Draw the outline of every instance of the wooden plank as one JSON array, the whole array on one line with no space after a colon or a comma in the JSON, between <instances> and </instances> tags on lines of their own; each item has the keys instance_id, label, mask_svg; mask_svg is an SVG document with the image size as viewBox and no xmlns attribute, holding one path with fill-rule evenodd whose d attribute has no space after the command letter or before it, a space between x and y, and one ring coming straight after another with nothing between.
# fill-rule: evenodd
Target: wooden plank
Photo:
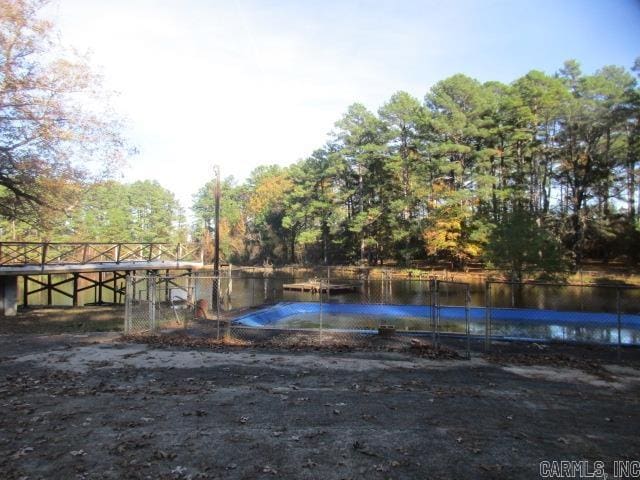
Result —
<instances>
[{"instance_id":1,"label":"wooden plank","mask_svg":"<svg viewBox=\"0 0 640 480\"><path fill-rule=\"evenodd\" d=\"M128 270L157 270L161 269L178 270L191 270L206 269L205 265L199 262L186 262L164 261L163 260L150 262L144 261L122 262L119 265L114 262L102 263L70 264L59 265L53 264L41 266L42 265L0 265L0 275L36 275L52 273L70 273L75 272L82 273L108 272Z\"/></svg>"}]
</instances>

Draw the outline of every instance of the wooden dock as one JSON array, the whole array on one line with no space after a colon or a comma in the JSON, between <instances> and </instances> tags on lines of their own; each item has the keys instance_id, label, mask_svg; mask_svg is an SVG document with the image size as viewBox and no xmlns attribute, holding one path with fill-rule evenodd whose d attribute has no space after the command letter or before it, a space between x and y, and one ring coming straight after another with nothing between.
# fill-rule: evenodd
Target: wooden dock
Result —
<instances>
[{"instance_id":1,"label":"wooden dock","mask_svg":"<svg viewBox=\"0 0 640 480\"><path fill-rule=\"evenodd\" d=\"M351 284L331 284L315 281L307 281L307 282L287 284L282 285L284 290L317 293L321 292L330 294L333 293L339 293L352 292L356 290L358 286Z\"/></svg>"},{"instance_id":2,"label":"wooden dock","mask_svg":"<svg viewBox=\"0 0 640 480\"><path fill-rule=\"evenodd\" d=\"M0 316L16 316L18 303L18 278L23 277L22 303L26 308L32 295L46 292L46 305L53 305L54 292L70 299L73 306L79 306L79 292L94 289L94 304L120 303L124 293L124 281L128 273L139 271L157 272L182 271L188 273L205 268L201 246L197 244L188 244L101 242L0 242ZM104 290L107 294L109 301L102 295Z\"/></svg>"}]
</instances>

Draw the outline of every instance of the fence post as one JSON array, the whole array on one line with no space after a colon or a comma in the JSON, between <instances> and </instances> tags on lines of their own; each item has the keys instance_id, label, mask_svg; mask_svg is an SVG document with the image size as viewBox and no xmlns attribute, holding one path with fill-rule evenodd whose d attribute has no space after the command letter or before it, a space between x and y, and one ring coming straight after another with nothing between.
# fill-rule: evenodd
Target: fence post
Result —
<instances>
[{"instance_id":1,"label":"fence post","mask_svg":"<svg viewBox=\"0 0 640 480\"><path fill-rule=\"evenodd\" d=\"M319 320L320 338L320 342L322 342L323 332L323 307L322 298L323 284L322 279L320 279L319 292Z\"/></svg>"},{"instance_id":2,"label":"fence post","mask_svg":"<svg viewBox=\"0 0 640 480\"><path fill-rule=\"evenodd\" d=\"M435 298L435 318L436 342L435 346L437 350L439 350L440 342L440 304L439 287L440 281L436 279L435 282L435 288L434 292Z\"/></svg>"},{"instance_id":3,"label":"fence post","mask_svg":"<svg viewBox=\"0 0 640 480\"><path fill-rule=\"evenodd\" d=\"M252 294L251 299L251 306L252 308L255 304L255 282L256 278L253 277L249 280L251 280L251 284L252 286L251 290Z\"/></svg>"},{"instance_id":4,"label":"fence post","mask_svg":"<svg viewBox=\"0 0 640 480\"><path fill-rule=\"evenodd\" d=\"M490 281L486 281L485 286L485 351L490 351L491 329L491 285Z\"/></svg>"},{"instance_id":5,"label":"fence post","mask_svg":"<svg viewBox=\"0 0 640 480\"><path fill-rule=\"evenodd\" d=\"M465 290L465 312L466 334L466 355L467 359L470 359L470 306L471 300L470 287L467 283Z\"/></svg>"},{"instance_id":6,"label":"fence post","mask_svg":"<svg viewBox=\"0 0 640 480\"><path fill-rule=\"evenodd\" d=\"M132 276L130 273L126 275L125 284L125 318L124 331L125 335L130 334L131 328L131 306L133 286L132 281Z\"/></svg>"},{"instance_id":7,"label":"fence post","mask_svg":"<svg viewBox=\"0 0 640 480\"><path fill-rule=\"evenodd\" d=\"M432 344L435 349L437 342L437 331L436 322L437 298L436 293L438 280L432 277L429 282L430 302L430 313L432 330Z\"/></svg>"},{"instance_id":8,"label":"fence post","mask_svg":"<svg viewBox=\"0 0 640 480\"><path fill-rule=\"evenodd\" d=\"M429 320L431 323L431 327L433 330L431 338L431 344L435 349L436 341L436 303L434 294L436 279L431 277L429 280Z\"/></svg>"},{"instance_id":9,"label":"fence post","mask_svg":"<svg viewBox=\"0 0 640 480\"><path fill-rule=\"evenodd\" d=\"M148 282L150 293L149 310L150 332L155 333L157 328L156 321L156 304L157 300L156 281L156 277L155 273L150 273L147 280Z\"/></svg>"},{"instance_id":10,"label":"fence post","mask_svg":"<svg viewBox=\"0 0 640 480\"><path fill-rule=\"evenodd\" d=\"M228 294L227 300L228 300L227 308L227 312L231 311L233 307L231 303L232 282L231 273L231 268L229 268L229 274L227 290ZM228 339L231 337L231 319L228 315L225 330L225 338Z\"/></svg>"},{"instance_id":11,"label":"fence post","mask_svg":"<svg viewBox=\"0 0 640 480\"><path fill-rule=\"evenodd\" d=\"M512 273L512 277L510 285L511 286L510 290L511 298L511 308L515 308L515 281Z\"/></svg>"},{"instance_id":12,"label":"fence post","mask_svg":"<svg viewBox=\"0 0 640 480\"><path fill-rule=\"evenodd\" d=\"M327 267L327 299L329 299L330 293L330 267Z\"/></svg>"},{"instance_id":13,"label":"fence post","mask_svg":"<svg viewBox=\"0 0 640 480\"><path fill-rule=\"evenodd\" d=\"M220 279L219 274L213 280L213 286L215 297L216 320L217 326L217 339L220 339Z\"/></svg>"},{"instance_id":14,"label":"fence post","mask_svg":"<svg viewBox=\"0 0 640 480\"><path fill-rule=\"evenodd\" d=\"M263 302L265 302L266 303L268 299L268 278L264 276L263 281L264 293L263 298L264 296Z\"/></svg>"},{"instance_id":15,"label":"fence post","mask_svg":"<svg viewBox=\"0 0 640 480\"><path fill-rule=\"evenodd\" d=\"M617 359L620 360L621 354L621 301L620 288L616 288L616 302L617 324Z\"/></svg>"}]
</instances>

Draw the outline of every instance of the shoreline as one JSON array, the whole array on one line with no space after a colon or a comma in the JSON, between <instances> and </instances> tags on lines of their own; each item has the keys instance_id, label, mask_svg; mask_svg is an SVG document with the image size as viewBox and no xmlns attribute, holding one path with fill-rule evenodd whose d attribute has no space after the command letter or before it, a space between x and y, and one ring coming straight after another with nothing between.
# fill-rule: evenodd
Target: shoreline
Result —
<instances>
[{"instance_id":1,"label":"shoreline","mask_svg":"<svg viewBox=\"0 0 640 480\"><path fill-rule=\"evenodd\" d=\"M502 270L478 268L459 270L435 266L431 267L413 268L390 266L354 266L338 265L317 267L296 265L288 265L276 267L232 266L233 271L240 271L248 273L283 273L292 275L301 274L314 274L318 276L324 272L328 272L328 276L360 277L364 275L369 278L403 280L420 280L427 281L433 278L440 280L473 283L488 281L509 281L508 273ZM583 269L573 272L560 272L552 279L544 279L545 272L525 275L523 282L583 284L585 285L612 284L635 286L640 286L640 271L621 271L617 268L593 268L601 266L590 266L589 270Z\"/></svg>"}]
</instances>

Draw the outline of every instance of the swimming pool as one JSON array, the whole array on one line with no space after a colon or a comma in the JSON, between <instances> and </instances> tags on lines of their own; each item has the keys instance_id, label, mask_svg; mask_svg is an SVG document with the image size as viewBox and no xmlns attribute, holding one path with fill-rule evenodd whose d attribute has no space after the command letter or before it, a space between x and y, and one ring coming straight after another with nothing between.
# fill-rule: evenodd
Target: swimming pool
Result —
<instances>
[{"instance_id":1,"label":"swimming pool","mask_svg":"<svg viewBox=\"0 0 640 480\"><path fill-rule=\"evenodd\" d=\"M283 302L234 318L233 325L258 328L317 328L321 326L327 329L367 332L374 332L380 324L394 325L398 331L418 333L431 331L431 307L422 305L404 305L337 303L323 304L311 302ZM617 343L618 317L616 313L596 313L590 312L508 308L491 308L491 318L492 336L505 338L543 340L559 339L569 341ZM440 332L463 333L465 329L465 308L460 306L439 307ZM640 314L620 314L621 342L625 344L640 345ZM477 335L484 334L486 312L484 307L470 307L469 312L470 332Z\"/></svg>"}]
</instances>

